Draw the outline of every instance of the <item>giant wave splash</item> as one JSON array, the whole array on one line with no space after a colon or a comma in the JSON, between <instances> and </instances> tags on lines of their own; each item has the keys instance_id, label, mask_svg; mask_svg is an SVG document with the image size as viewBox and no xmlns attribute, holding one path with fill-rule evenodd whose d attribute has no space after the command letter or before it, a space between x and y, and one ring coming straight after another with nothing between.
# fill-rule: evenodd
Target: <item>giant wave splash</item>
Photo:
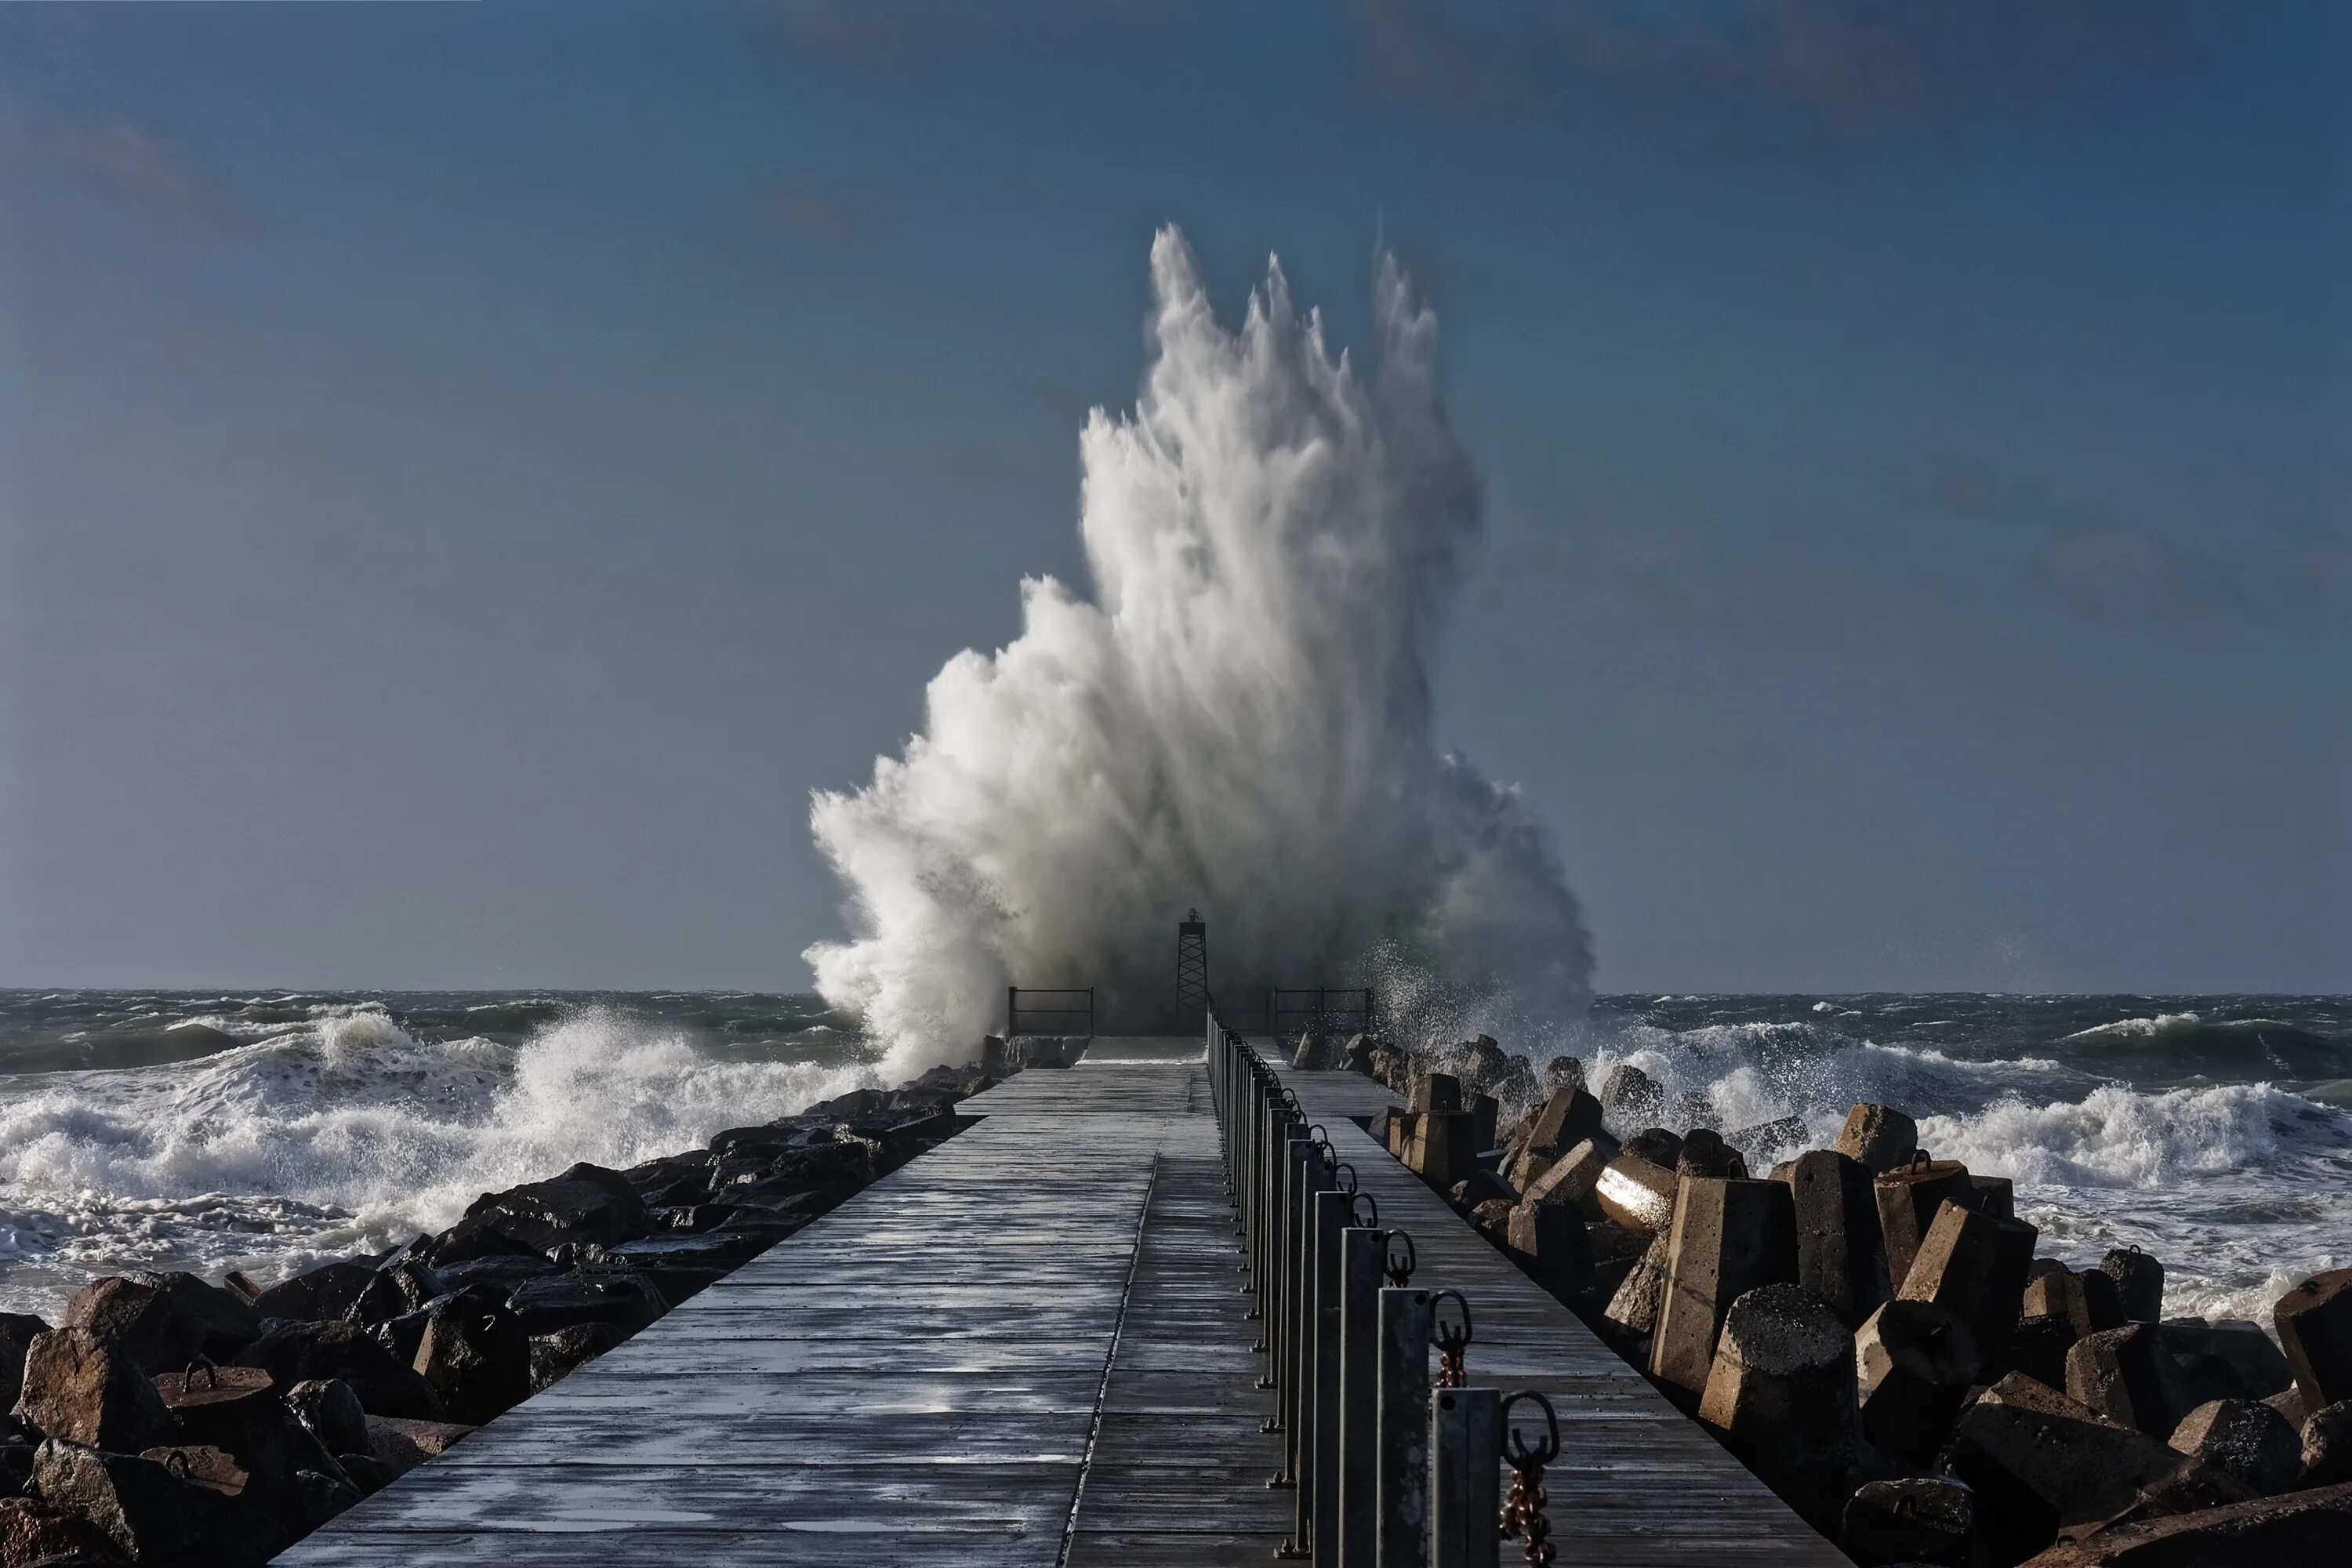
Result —
<instances>
[{"instance_id":1,"label":"giant wave splash","mask_svg":"<svg viewBox=\"0 0 2352 1568\"><path fill-rule=\"evenodd\" d=\"M1432 743L1429 650L1462 552L1479 524L1478 489L1439 396L1434 320L1385 258L1375 282L1378 352L1369 368L1328 351L1318 314L1297 310L1276 261L1234 331L1217 321L1193 255L1172 228L1151 247L1153 361L1131 416L1094 410L1082 435L1081 537L1095 594L1091 603L1049 577L1023 582L1024 631L996 653L960 652L928 686L925 726L858 791L815 795L814 837L845 887L852 938L807 952L826 1001L859 1012L898 1072L963 1057L996 1017L1005 984L1092 984L1109 1016L1150 1027L1168 1007L1171 925L1191 905L1212 921L1220 986L1350 983L1376 961L1421 967L1500 999L1517 1018L1567 1018L1587 1001L1591 961L1579 910L1542 834L1512 795Z\"/></svg>"}]
</instances>

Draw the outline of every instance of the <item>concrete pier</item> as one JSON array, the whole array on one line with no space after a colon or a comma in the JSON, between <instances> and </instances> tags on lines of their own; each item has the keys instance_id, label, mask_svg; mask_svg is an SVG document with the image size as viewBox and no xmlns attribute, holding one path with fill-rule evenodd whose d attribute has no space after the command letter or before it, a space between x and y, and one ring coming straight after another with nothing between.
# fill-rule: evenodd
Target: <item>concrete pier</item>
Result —
<instances>
[{"instance_id":1,"label":"concrete pier","mask_svg":"<svg viewBox=\"0 0 2352 1568\"><path fill-rule=\"evenodd\" d=\"M1285 1435L1262 1429L1273 1407L1231 1207L1201 1041L1103 1038L1075 1068L1030 1070L961 1107L978 1121L288 1551L290 1564L612 1563L1072 1565L1265 1563L1292 1533L1295 1493L1266 1486L1282 1463ZM1351 1121L1391 1104L1388 1091L1359 1075L1283 1071L1285 1079L1378 1205L1381 1226L1408 1229L1420 1256L1414 1286L1458 1289L1476 1306L1470 1381L1544 1390L1560 1415L1561 1454L1549 1473L1553 1533L1565 1563L1836 1565L1843 1558Z\"/></svg>"}]
</instances>

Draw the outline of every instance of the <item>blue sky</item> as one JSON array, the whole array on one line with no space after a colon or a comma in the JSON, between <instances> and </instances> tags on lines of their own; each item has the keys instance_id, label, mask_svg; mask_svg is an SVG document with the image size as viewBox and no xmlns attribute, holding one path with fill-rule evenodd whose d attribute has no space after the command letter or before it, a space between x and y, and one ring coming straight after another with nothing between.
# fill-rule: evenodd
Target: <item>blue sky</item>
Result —
<instances>
[{"instance_id":1,"label":"blue sky","mask_svg":"<svg viewBox=\"0 0 2352 1568\"><path fill-rule=\"evenodd\" d=\"M1273 251L1342 341L1361 341L1375 246L1394 245L1441 314L1455 416L1487 483L1487 533L1443 644L1440 738L1524 789L1584 899L1608 988L2352 989L2352 733L2347 733L2347 13L2333 5L2109 0L1221 5L1129 4L5 6L0 30L0 984L799 986L839 896L808 844L807 792L856 782L919 721L921 683L955 650L1012 637L1022 573L1077 573L1076 434L1088 406L1132 398L1152 227L1181 224L1233 311Z\"/></svg>"}]
</instances>

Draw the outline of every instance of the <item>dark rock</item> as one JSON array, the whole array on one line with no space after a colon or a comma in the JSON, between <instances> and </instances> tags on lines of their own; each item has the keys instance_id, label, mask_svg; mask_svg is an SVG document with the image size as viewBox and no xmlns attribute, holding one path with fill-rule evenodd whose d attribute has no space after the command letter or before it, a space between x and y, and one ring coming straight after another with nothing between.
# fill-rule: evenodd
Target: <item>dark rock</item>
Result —
<instances>
[{"instance_id":1,"label":"dark rock","mask_svg":"<svg viewBox=\"0 0 2352 1568\"><path fill-rule=\"evenodd\" d=\"M1607 1122L1614 1129L1641 1128L1658 1121L1665 1107L1663 1090L1645 1072L1630 1063L1622 1063L1612 1068L1598 1098Z\"/></svg>"},{"instance_id":2,"label":"dark rock","mask_svg":"<svg viewBox=\"0 0 2352 1568\"><path fill-rule=\"evenodd\" d=\"M1646 1339L1654 1334L1665 1285L1671 1249L1671 1236L1662 1232L1648 1238L1647 1245L1610 1298L1602 1316L1626 1337Z\"/></svg>"},{"instance_id":3,"label":"dark rock","mask_svg":"<svg viewBox=\"0 0 2352 1568\"><path fill-rule=\"evenodd\" d=\"M42 1445L36 1460L34 1484L41 1501L89 1521L124 1556L140 1563L258 1563L287 1543L287 1534L268 1515L173 1474L163 1463L134 1455L109 1452L53 1439Z\"/></svg>"},{"instance_id":4,"label":"dark rock","mask_svg":"<svg viewBox=\"0 0 2352 1568\"><path fill-rule=\"evenodd\" d=\"M395 1477L440 1454L476 1429L469 1426L433 1421L404 1419L370 1415L367 1421L373 1456L392 1470Z\"/></svg>"},{"instance_id":5,"label":"dark rock","mask_svg":"<svg viewBox=\"0 0 2352 1568\"><path fill-rule=\"evenodd\" d=\"M365 1412L351 1385L338 1379L310 1379L294 1384L285 1392L284 1404L299 1424L332 1455L370 1452Z\"/></svg>"},{"instance_id":6,"label":"dark rock","mask_svg":"<svg viewBox=\"0 0 2352 1568\"><path fill-rule=\"evenodd\" d=\"M2019 1321L2021 1299L2039 1232L2024 1222L1997 1218L1948 1203L1940 1207L1895 1294L1903 1299L1932 1300L1959 1314L1968 1322L1981 1352L1994 1365L2003 1362Z\"/></svg>"},{"instance_id":7,"label":"dark rock","mask_svg":"<svg viewBox=\"0 0 2352 1568\"><path fill-rule=\"evenodd\" d=\"M1916 1125L1907 1113L1881 1105L1862 1102L1852 1107L1833 1151L1856 1161L1876 1176L1909 1163L1916 1151Z\"/></svg>"},{"instance_id":8,"label":"dark rock","mask_svg":"<svg viewBox=\"0 0 2352 1568\"><path fill-rule=\"evenodd\" d=\"M1788 1151L1801 1149L1808 1137L1808 1130L1801 1118L1790 1116L1738 1129L1724 1135L1726 1142L1740 1152L1752 1168L1767 1168Z\"/></svg>"},{"instance_id":9,"label":"dark rock","mask_svg":"<svg viewBox=\"0 0 2352 1568\"><path fill-rule=\"evenodd\" d=\"M131 1453L169 1442L176 1433L175 1421L151 1383L127 1355L108 1346L87 1330L68 1328L36 1336L26 1352L17 1415L48 1437Z\"/></svg>"},{"instance_id":10,"label":"dark rock","mask_svg":"<svg viewBox=\"0 0 2352 1568\"><path fill-rule=\"evenodd\" d=\"M530 1338L529 1372L530 1392L534 1394L560 1380L583 1364L619 1345L622 1336L607 1322L588 1322Z\"/></svg>"},{"instance_id":11,"label":"dark rock","mask_svg":"<svg viewBox=\"0 0 2352 1568\"><path fill-rule=\"evenodd\" d=\"M1654 1126L1643 1129L1623 1141L1621 1152L1639 1157L1670 1173L1675 1170L1680 1159L1684 1142L1681 1135L1664 1128Z\"/></svg>"},{"instance_id":12,"label":"dark rock","mask_svg":"<svg viewBox=\"0 0 2352 1568\"><path fill-rule=\"evenodd\" d=\"M259 1317L253 1304L187 1273L141 1273L94 1280L71 1298L61 1326L85 1329L149 1371L177 1370L201 1356L230 1357L260 1333Z\"/></svg>"},{"instance_id":13,"label":"dark rock","mask_svg":"<svg viewBox=\"0 0 2352 1568\"><path fill-rule=\"evenodd\" d=\"M0 1568L84 1568L88 1565L110 1564L122 1561L112 1541L87 1521L29 1498L0 1499Z\"/></svg>"},{"instance_id":14,"label":"dark rock","mask_svg":"<svg viewBox=\"0 0 2352 1568\"><path fill-rule=\"evenodd\" d=\"M641 1275L631 1272L573 1273L530 1280L518 1286L508 1300L529 1335L538 1336L585 1322L607 1323L625 1338L659 1317L666 1309L657 1289Z\"/></svg>"},{"instance_id":15,"label":"dark rock","mask_svg":"<svg viewBox=\"0 0 2352 1568\"><path fill-rule=\"evenodd\" d=\"M2154 1323L2160 1321L2165 1270L2160 1261L2136 1247L2109 1250L2098 1267L2116 1282L2119 1301L2126 1321Z\"/></svg>"},{"instance_id":16,"label":"dark rock","mask_svg":"<svg viewBox=\"0 0 2352 1568\"><path fill-rule=\"evenodd\" d=\"M1982 1545L2000 1561L2011 1562L2049 1544L2061 1526L2105 1521L2132 1505L2143 1487L2181 1466L2183 1458L2153 1437L2105 1420L2089 1407L2013 1372L1985 1391L1959 1416L1949 1452L1949 1469L1979 1493L1979 1517L1989 1536Z\"/></svg>"},{"instance_id":17,"label":"dark rock","mask_svg":"<svg viewBox=\"0 0 2352 1568\"><path fill-rule=\"evenodd\" d=\"M1833 1151L1811 1151L1790 1163L1786 1179L1791 1192L1797 1242L1797 1280L1833 1308L1848 1324L1858 1323L1890 1297L1891 1289L1871 1173L1860 1162Z\"/></svg>"},{"instance_id":18,"label":"dark rock","mask_svg":"<svg viewBox=\"0 0 2352 1568\"><path fill-rule=\"evenodd\" d=\"M1923 1467L1933 1462L1982 1367L1982 1354L1966 1323L1955 1313L1930 1302L1890 1300L1873 1313L1854 1337L1860 1426L1864 1440L1882 1452Z\"/></svg>"},{"instance_id":19,"label":"dark rock","mask_svg":"<svg viewBox=\"0 0 2352 1568\"><path fill-rule=\"evenodd\" d=\"M214 1447L184 1445L152 1448L143 1451L141 1457L163 1464L169 1474L226 1497L242 1497L250 1479L248 1472L226 1451Z\"/></svg>"},{"instance_id":20,"label":"dark rock","mask_svg":"<svg viewBox=\"0 0 2352 1568\"><path fill-rule=\"evenodd\" d=\"M207 1367L157 1377L156 1387L179 1421L184 1443L208 1447L232 1455L249 1475L245 1500L268 1512L289 1531L298 1534L315 1527L323 1519L315 1507L314 1488L301 1480L304 1470L331 1475L337 1468L327 1446L297 1415L290 1401L279 1397L268 1373L258 1368L233 1366L216 1370Z\"/></svg>"},{"instance_id":21,"label":"dark rock","mask_svg":"<svg viewBox=\"0 0 2352 1568\"><path fill-rule=\"evenodd\" d=\"M24 1364L26 1352L33 1339L52 1328L45 1320L29 1314L0 1313L0 1410L13 1406L21 1392Z\"/></svg>"},{"instance_id":22,"label":"dark rock","mask_svg":"<svg viewBox=\"0 0 2352 1568\"><path fill-rule=\"evenodd\" d=\"M730 1268L760 1255L778 1238L775 1226L763 1226L754 1229L723 1228L699 1233L677 1233L653 1236L608 1249L607 1258L630 1265ZM796 1225L782 1230L787 1235Z\"/></svg>"},{"instance_id":23,"label":"dark rock","mask_svg":"<svg viewBox=\"0 0 2352 1568\"><path fill-rule=\"evenodd\" d=\"M2322 1273L2304 1281L2276 1303L2273 1313L2279 1341L2307 1409L2317 1410L2352 1397L2352 1268Z\"/></svg>"},{"instance_id":24,"label":"dark rock","mask_svg":"<svg viewBox=\"0 0 2352 1568\"><path fill-rule=\"evenodd\" d=\"M1865 1482L1856 1489L1843 1510L1842 1545L1864 1568L1908 1563L1949 1562L1961 1548L1975 1521L1975 1496L1964 1483L1947 1476L1921 1476Z\"/></svg>"},{"instance_id":25,"label":"dark rock","mask_svg":"<svg viewBox=\"0 0 2352 1568\"><path fill-rule=\"evenodd\" d=\"M646 1235L649 1226L646 1205L626 1178L618 1173L583 1163L571 1167L556 1178L484 1195L468 1207L465 1218L435 1246L433 1260L436 1266L511 1249L544 1253L567 1244L592 1243L605 1247Z\"/></svg>"},{"instance_id":26,"label":"dark rock","mask_svg":"<svg viewBox=\"0 0 2352 1568\"><path fill-rule=\"evenodd\" d=\"M446 1291L452 1292L478 1288L488 1289L503 1297L526 1279L562 1272L561 1268L542 1254L496 1254L436 1266Z\"/></svg>"},{"instance_id":27,"label":"dark rock","mask_svg":"<svg viewBox=\"0 0 2352 1568\"><path fill-rule=\"evenodd\" d=\"M1565 1302L1580 1302L1588 1298L1593 1286L1594 1271L1584 1225L1578 1214L1566 1205L1522 1203L1511 1210L1506 1225L1507 1248L1524 1270L1555 1297Z\"/></svg>"},{"instance_id":28,"label":"dark rock","mask_svg":"<svg viewBox=\"0 0 2352 1568\"><path fill-rule=\"evenodd\" d=\"M335 1456L338 1466L362 1498L373 1495L396 1478L396 1471L372 1453L341 1453Z\"/></svg>"},{"instance_id":29,"label":"dark rock","mask_svg":"<svg viewBox=\"0 0 2352 1568\"><path fill-rule=\"evenodd\" d=\"M2021 1318L2000 1371L2018 1371L2050 1387L2063 1390L2065 1385L2065 1360L2078 1336L2074 1324L2064 1319L2042 1313Z\"/></svg>"},{"instance_id":30,"label":"dark rock","mask_svg":"<svg viewBox=\"0 0 2352 1568\"><path fill-rule=\"evenodd\" d=\"M2207 1402L2190 1412L2172 1433L2168 1447L2183 1454L2220 1468L2260 1497L2273 1495L2294 1488L2302 1469L2300 1436L2284 1416L2260 1402L2224 1399Z\"/></svg>"},{"instance_id":31,"label":"dark rock","mask_svg":"<svg viewBox=\"0 0 2352 1568\"><path fill-rule=\"evenodd\" d=\"M252 1305L258 1318L302 1321L328 1321L341 1318L376 1279L373 1264L340 1259L299 1274L263 1291Z\"/></svg>"},{"instance_id":32,"label":"dark rock","mask_svg":"<svg viewBox=\"0 0 2352 1568\"><path fill-rule=\"evenodd\" d=\"M478 1426L519 1403L529 1394L530 1342L519 1315L501 1304L488 1303L470 1294L446 1297L431 1308L413 1365L436 1393L446 1417Z\"/></svg>"},{"instance_id":33,"label":"dark rock","mask_svg":"<svg viewBox=\"0 0 2352 1568\"><path fill-rule=\"evenodd\" d=\"M1565 1089L1580 1090L1586 1089L1586 1075L1581 1060L1575 1056L1565 1055L1553 1058L1544 1064L1541 1073L1541 1082L1546 1093L1551 1093Z\"/></svg>"},{"instance_id":34,"label":"dark rock","mask_svg":"<svg viewBox=\"0 0 2352 1568\"><path fill-rule=\"evenodd\" d=\"M428 1302L449 1293L451 1288L436 1269L414 1256L405 1256L382 1266L344 1315L351 1321L368 1326L423 1309Z\"/></svg>"},{"instance_id":35,"label":"dark rock","mask_svg":"<svg viewBox=\"0 0 2352 1568\"><path fill-rule=\"evenodd\" d=\"M1596 1180L1593 1197L1606 1217L1625 1228L1651 1233L1664 1232L1672 1226L1680 1186L1675 1173L1629 1152L1607 1163Z\"/></svg>"},{"instance_id":36,"label":"dark rock","mask_svg":"<svg viewBox=\"0 0 2352 1568\"><path fill-rule=\"evenodd\" d=\"M261 1338L239 1355L237 1364L265 1368L282 1388L308 1380L335 1378L348 1383L366 1411L378 1415L435 1420L442 1412L432 1387L410 1367L399 1363L368 1331L348 1322L271 1322Z\"/></svg>"},{"instance_id":37,"label":"dark rock","mask_svg":"<svg viewBox=\"0 0 2352 1568\"><path fill-rule=\"evenodd\" d=\"M1780 1282L1741 1294L1726 1315L1698 1408L1698 1418L1722 1434L1727 1446L1809 1519L1832 1520L1853 1487L1855 1362L1851 1336L1835 1312L1801 1285Z\"/></svg>"},{"instance_id":38,"label":"dark rock","mask_svg":"<svg viewBox=\"0 0 2352 1568\"><path fill-rule=\"evenodd\" d=\"M2135 1322L2122 1329L2098 1331L2079 1341L2067 1353L2066 1385L2068 1394L2109 1419L2159 1437L2168 1436L2190 1408L2180 1371L2165 1344L2162 1326Z\"/></svg>"},{"instance_id":39,"label":"dark rock","mask_svg":"<svg viewBox=\"0 0 2352 1568\"><path fill-rule=\"evenodd\" d=\"M1666 1277L1650 1366L1652 1376L1696 1395L1703 1391L1725 1314L1739 1297L1764 1285L1793 1281L1796 1264L1793 1211L1790 1187L1778 1182L1682 1178L1672 1226ZM1603 1201L1608 1202L1607 1181L1618 1169L1614 1163L1604 1175Z\"/></svg>"},{"instance_id":40,"label":"dark rock","mask_svg":"<svg viewBox=\"0 0 2352 1568\"><path fill-rule=\"evenodd\" d=\"M2347 1531L2352 1529L2352 1484L2344 1484L2105 1529L2036 1555L2023 1568L2339 1568L2345 1558Z\"/></svg>"},{"instance_id":41,"label":"dark rock","mask_svg":"<svg viewBox=\"0 0 2352 1568\"><path fill-rule=\"evenodd\" d=\"M2241 1320L2204 1324L2168 1323L2160 1326L2158 1337L2180 1371L2184 1404L2189 1407L2217 1399L2263 1400L2294 1386L2291 1366L2278 1346L2254 1323Z\"/></svg>"},{"instance_id":42,"label":"dark rock","mask_svg":"<svg viewBox=\"0 0 2352 1568\"><path fill-rule=\"evenodd\" d=\"M1700 1127L1693 1127L1685 1133L1683 1149L1675 1166L1677 1175L1718 1179L1747 1179L1748 1172L1743 1157L1713 1131Z\"/></svg>"},{"instance_id":43,"label":"dark rock","mask_svg":"<svg viewBox=\"0 0 2352 1568\"><path fill-rule=\"evenodd\" d=\"M2352 1481L2352 1400L2347 1400L2314 1412L2303 1422L2300 1431L2302 1472L2299 1484L2305 1487L2323 1487Z\"/></svg>"},{"instance_id":44,"label":"dark rock","mask_svg":"<svg viewBox=\"0 0 2352 1568\"><path fill-rule=\"evenodd\" d=\"M1892 1288L1900 1296L1912 1263L1941 1205L1948 1200L1968 1209L1975 1194L1966 1167L1956 1162L1922 1161L1876 1175L1874 1187Z\"/></svg>"},{"instance_id":45,"label":"dark rock","mask_svg":"<svg viewBox=\"0 0 2352 1568\"><path fill-rule=\"evenodd\" d=\"M2299 1392L2290 1385L2285 1391L2266 1397L2263 1402L2278 1412L2300 1430L2306 1417Z\"/></svg>"}]
</instances>

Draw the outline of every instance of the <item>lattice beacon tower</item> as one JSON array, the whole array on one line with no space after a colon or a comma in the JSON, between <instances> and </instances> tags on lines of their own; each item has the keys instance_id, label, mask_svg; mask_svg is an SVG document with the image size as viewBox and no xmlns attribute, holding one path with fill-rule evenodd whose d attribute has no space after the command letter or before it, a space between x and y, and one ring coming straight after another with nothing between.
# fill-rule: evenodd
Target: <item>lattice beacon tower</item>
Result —
<instances>
[{"instance_id":1,"label":"lattice beacon tower","mask_svg":"<svg viewBox=\"0 0 2352 1568\"><path fill-rule=\"evenodd\" d=\"M1176 954L1176 1005L1180 1018L1189 1024L1197 1024L1206 1008L1208 996L1208 964L1205 927L1196 908L1179 924Z\"/></svg>"}]
</instances>

